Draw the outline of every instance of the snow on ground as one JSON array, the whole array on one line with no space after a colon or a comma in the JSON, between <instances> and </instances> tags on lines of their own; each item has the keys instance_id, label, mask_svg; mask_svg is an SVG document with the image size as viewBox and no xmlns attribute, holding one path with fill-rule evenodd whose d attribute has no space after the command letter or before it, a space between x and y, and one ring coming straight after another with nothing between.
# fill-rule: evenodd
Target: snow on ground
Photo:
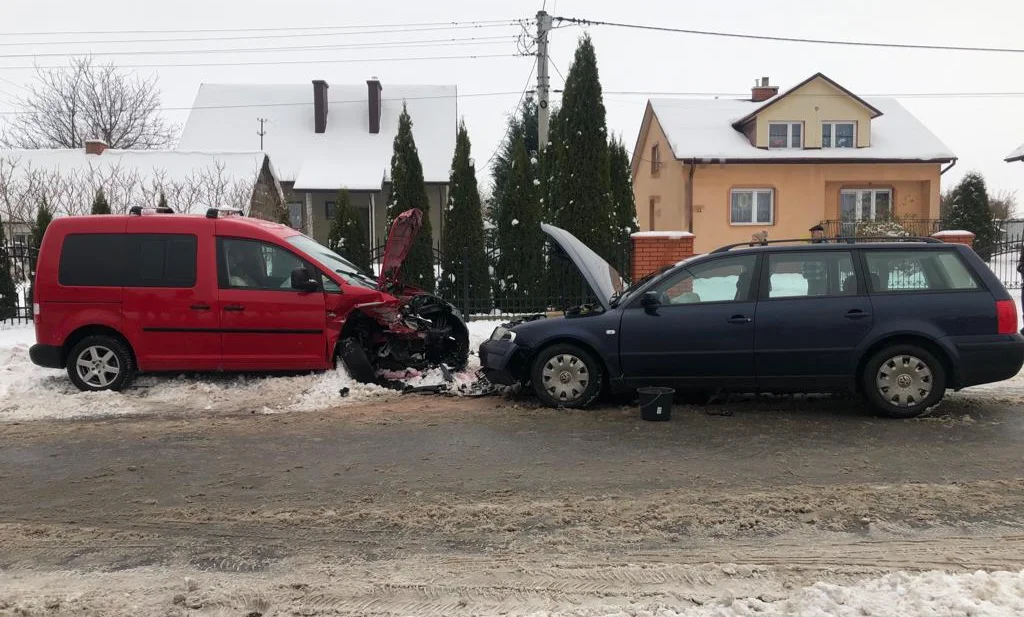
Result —
<instances>
[{"instance_id":1,"label":"snow on ground","mask_svg":"<svg viewBox=\"0 0 1024 617\"><path fill-rule=\"evenodd\" d=\"M1024 572L977 572L965 574L949 574L937 571L914 574L901 571L852 585L840 585L822 582L797 590L787 598L766 600L749 597L722 601L691 608L672 607L661 605L620 608L585 608L573 610L535 612L530 617L768 617L795 615L813 617L945 617L949 616L1008 617L1024 614Z\"/></svg>"},{"instance_id":2,"label":"snow on ground","mask_svg":"<svg viewBox=\"0 0 1024 617\"><path fill-rule=\"evenodd\" d=\"M355 401L386 400L400 394L375 385L360 384L351 379L344 369L292 376L265 376L218 374L167 376L140 376L129 390L118 392L81 393L73 386L64 371L37 367L29 361L28 348L35 343L33 325L0 325L0 421L21 421L46 418L73 418L177 410L204 412L245 409L265 413L318 410L347 404ZM500 322L494 321L470 322L470 349L474 352ZM409 379L410 385L431 385L445 382L441 370L435 370ZM475 355L471 355L468 369L455 375L456 384L472 382L479 363ZM343 398L338 391L349 387L349 394Z\"/></svg>"}]
</instances>

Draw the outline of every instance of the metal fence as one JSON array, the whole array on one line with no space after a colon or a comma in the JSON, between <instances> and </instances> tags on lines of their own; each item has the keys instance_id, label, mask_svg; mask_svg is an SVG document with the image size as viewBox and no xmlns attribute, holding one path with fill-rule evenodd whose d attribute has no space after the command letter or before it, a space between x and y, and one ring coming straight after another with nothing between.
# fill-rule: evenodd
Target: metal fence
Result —
<instances>
[{"instance_id":1,"label":"metal fence","mask_svg":"<svg viewBox=\"0 0 1024 617\"><path fill-rule=\"evenodd\" d=\"M1007 289L1022 289L1022 277L1017 268L1024 245L1024 233L1019 232L1015 235L1001 234L991 248L988 265ZM979 254L987 253L983 247L978 247Z\"/></svg>"},{"instance_id":2,"label":"metal fence","mask_svg":"<svg viewBox=\"0 0 1024 617\"><path fill-rule=\"evenodd\" d=\"M31 290L37 253L36 249L21 243L8 243L0 247L0 264L6 264L11 277L14 283L14 297L12 302L10 298L4 297L0 307L0 321L10 323L32 323L32 297Z\"/></svg>"}]
</instances>

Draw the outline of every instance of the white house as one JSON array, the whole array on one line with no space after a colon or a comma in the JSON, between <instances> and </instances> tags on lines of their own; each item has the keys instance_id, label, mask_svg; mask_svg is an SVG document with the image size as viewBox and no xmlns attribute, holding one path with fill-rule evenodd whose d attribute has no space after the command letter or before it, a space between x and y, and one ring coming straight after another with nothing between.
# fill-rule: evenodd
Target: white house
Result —
<instances>
[{"instance_id":1,"label":"white house","mask_svg":"<svg viewBox=\"0 0 1024 617\"><path fill-rule=\"evenodd\" d=\"M394 141L403 104L407 105L427 188L435 243L439 243L443 233L441 211L447 200L449 172L457 134L457 92L455 86L407 85L383 85L375 78L362 85L331 86L319 79L308 85L261 85L201 84L178 146L185 150L241 150L262 149L270 155L283 187L293 226L321 241L326 240L339 188L347 188L373 247L386 241L385 214L390 192L388 177Z\"/></svg>"}]
</instances>

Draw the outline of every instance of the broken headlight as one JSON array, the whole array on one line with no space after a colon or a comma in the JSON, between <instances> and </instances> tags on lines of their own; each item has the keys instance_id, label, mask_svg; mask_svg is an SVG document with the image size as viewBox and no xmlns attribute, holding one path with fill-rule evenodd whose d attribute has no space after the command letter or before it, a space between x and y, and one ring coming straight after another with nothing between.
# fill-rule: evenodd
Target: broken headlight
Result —
<instances>
[{"instance_id":1,"label":"broken headlight","mask_svg":"<svg viewBox=\"0 0 1024 617\"><path fill-rule=\"evenodd\" d=\"M516 333L513 331L503 326L498 326L492 333L490 340L497 341L503 340L508 341L514 341L516 337Z\"/></svg>"}]
</instances>

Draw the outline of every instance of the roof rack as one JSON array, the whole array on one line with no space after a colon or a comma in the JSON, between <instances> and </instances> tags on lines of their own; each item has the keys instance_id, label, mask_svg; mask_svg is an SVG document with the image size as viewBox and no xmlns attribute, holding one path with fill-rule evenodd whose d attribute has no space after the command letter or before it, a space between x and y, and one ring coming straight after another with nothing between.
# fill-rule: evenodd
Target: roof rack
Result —
<instances>
[{"instance_id":1,"label":"roof rack","mask_svg":"<svg viewBox=\"0 0 1024 617\"><path fill-rule=\"evenodd\" d=\"M222 214L233 214L242 215L243 211L239 208L223 207L212 207L207 209L206 216L208 218L218 218Z\"/></svg>"},{"instance_id":2,"label":"roof rack","mask_svg":"<svg viewBox=\"0 0 1024 617\"><path fill-rule=\"evenodd\" d=\"M128 214L131 216L141 216L144 211L151 210L161 214L172 214L175 212L172 208L164 206L160 206L153 208L138 206L133 206L129 208Z\"/></svg>"},{"instance_id":3,"label":"roof rack","mask_svg":"<svg viewBox=\"0 0 1024 617\"><path fill-rule=\"evenodd\" d=\"M726 245L713 250L711 254L727 252L736 248L747 248L777 244L793 243L814 244L853 244L867 242L899 242L922 243L943 243L940 239L929 237L922 237L908 236L904 237L894 236L862 236L858 237L835 237L818 240L807 238L757 241L751 241Z\"/></svg>"}]
</instances>

